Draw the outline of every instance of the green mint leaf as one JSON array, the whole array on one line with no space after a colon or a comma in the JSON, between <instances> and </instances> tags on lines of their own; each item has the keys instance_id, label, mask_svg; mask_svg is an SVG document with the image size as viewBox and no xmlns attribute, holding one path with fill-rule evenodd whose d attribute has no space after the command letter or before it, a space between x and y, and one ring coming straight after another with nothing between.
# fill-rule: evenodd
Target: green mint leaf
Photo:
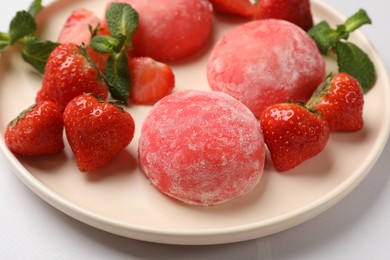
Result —
<instances>
[{"instance_id":1,"label":"green mint leaf","mask_svg":"<svg viewBox=\"0 0 390 260\"><path fill-rule=\"evenodd\" d=\"M58 43L53 42L49 41L39 41L32 37L27 40L25 45L23 49L22 50L22 55L23 59L33 67L41 74L43 75L46 64L48 58L53 49L57 47Z\"/></svg>"},{"instance_id":2,"label":"green mint leaf","mask_svg":"<svg viewBox=\"0 0 390 260\"><path fill-rule=\"evenodd\" d=\"M360 83L362 87L364 93L365 93L372 88L375 82L376 78L375 68L373 63L370 59L366 53L353 43L340 41L337 44L335 49L336 51L338 67L340 72L344 72L356 78Z\"/></svg>"},{"instance_id":3,"label":"green mint leaf","mask_svg":"<svg viewBox=\"0 0 390 260\"><path fill-rule=\"evenodd\" d=\"M316 25L307 32L316 43L322 54L327 54L331 48L335 47L337 42L341 40L347 40L352 32L360 27L365 24L370 24L371 21L366 12L362 8L356 13L348 18L344 24L337 25L336 29L331 28L327 22L323 21Z\"/></svg>"},{"instance_id":4,"label":"green mint leaf","mask_svg":"<svg viewBox=\"0 0 390 260\"><path fill-rule=\"evenodd\" d=\"M30 8L29 6L28 12L32 17L36 17L36 16L41 9L43 9L42 1L40 0L35 0L32 4L31 2Z\"/></svg>"},{"instance_id":5,"label":"green mint leaf","mask_svg":"<svg viewBox=\"0 0 390 260\"><path fill-rule=\"evenodd\" d=\"M126 52L119 53L112 53L109 57L106 64L106 77L108 81L109 85L109 90L113 98L122 101L127 104L130 91L130 74L128 64L128 56Z\"/></svg>"},{"instance_id":6,"label":"green mint leaf","mask_svg":"<svg viewBox=\"0 0 390 260\"><path fill-rule=\"evenodd\" d=\"M16 15L12 20L10 24L9 34L10 40L9 40L11 45L15 43L19 40L28 35L31 35L36 31L37 27L36 23L32 15L26 11L18 11Z\"/></svg>"},{"instance_id":7,"label":"green mint leaf","mask_svg":"<svg viewBox=\"0 0 390 260\"><path fill-rule=\"evenodd\" d=\"M3 41L9 41L9 35L5 33L0 32L0 40Z\"/></svg>"},{"instance_id":8,"label":"green mint leaf","mask_svg":"<svg viewBox=\"0 0 390 260\"><path fill-rule=\"evenodd\" d=\"M96 36L92 38L90 42L90 46L96 51L101 53L105 53L120 52L120 51L124 45L126 38L125 36L121 35L117 37L107 36Z\"/></svg>"},{"instance_id":9,"label":"green mint leaf","mask_svg":"<svg viewBox=\"0 0 390 260\"><path fill-rule=\"evenodd\" d=\"M371 24L372 22L365 10L361 9L359 11L347 19L345 23L344 24L348 32L351 32L359 28L365 24Z\"/></svg>"},{"instance_id":10,"label":"green mint leaf","mask_svg":"<svg viewBox=\"0 0 390 260\"><path fill-rule=\"evenodd\" d=\"M337 30L332 29L326 21L322 21L308 31L309 36L314 40L321 53L326 54L328 53L330 49L334 47L339 39L340 35L340 32L336 31Z\"/></svg>"},{"instance_id":11,"label":"green mint leaf","mask_svg":"<svg viewBox=\"0 0 390 260\"><path fill-rule=\"evenodd\" d=\"M0 52L4 50L5 48L9 46L9 38L8 34L4 33L1 33L0 31Z\"/></svg>"},{"instance_id":12,"label":"green mint leaf","mask_svg":"<svg viewBox=\"0 0 390 260\"><path fill-rule=\"evenodd\" d=\"M0 39L0 52L1 52L9 46L9 42L7 41L1 41Z\"/></svg>"},{"instance_id":13,"label":"green mint leaf","mask_svg":"<svg viewBox=\"0 0 390 260\"><path fill-rule=\"evenodd\" d=\"M123 3L112 3L109 7L106 12L106 19L109 31L111 36L116 37L120 37L120 35L126 36L126 47L132 47L132 39L135 32L138 27L138 14L130 5Z\"/></svg>"}]
</instances>

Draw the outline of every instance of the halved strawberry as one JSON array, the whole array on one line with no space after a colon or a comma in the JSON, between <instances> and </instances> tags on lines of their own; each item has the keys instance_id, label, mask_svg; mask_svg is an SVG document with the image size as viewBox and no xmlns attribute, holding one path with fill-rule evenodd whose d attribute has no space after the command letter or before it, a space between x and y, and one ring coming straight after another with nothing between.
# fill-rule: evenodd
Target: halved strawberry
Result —
<instances>
[{"instance_id":1,"label":"halved strawberry","mask_svg":"<svg viewBox=\"0 0 390 260\"><path fill-rule=\"evenodd\" d=\"M83 8L75 9L68 18L65 23L61 30L57 42L62 43L71 42L80 45L83 43L87 45L91 38L91 32L90 27L93 29L97 28L101 22L101 19L93 12Z\"/></svg>"},{"instance_id":2,"label":"halved strawberry","mask_svg":"<svg viewBox=\"0 0 390 260\"><path fill-rule=\"evenodd\" d=\"M254 8L252 3L248 0L209 0L209 1L213 6L214 11L221 13L226 14L236 15L244 17L251 17L253 13Z\"/></svg>"},{"instance_id":3,"label":"halved strawberry","mask_svg":"<svg viewBox=\"0 0 390 260\"><path fill-rule=\"evenodd\" d=\"M144 104L153 103L157 101L170 93L174 87L175 83L175 78L172 69L166 64L156 61L151 58L147 57L136 57L129 60L129 64L131 79L131 88L129 98L129 102L140 104Z\"/></svg>"},{"instance_id":4,"label":"halved strawberry","mask_svg":"<svg viewBox=\"0 0 390 260\"><path fill-rule=\"evenodd\" d=\"M313 26L313 19L310 7L310 0L261 0L254 6L254 12L253 17L256 19L280 19L288 21L293 23L297 25L306 31Z\"/></svg>"}]
</instances>

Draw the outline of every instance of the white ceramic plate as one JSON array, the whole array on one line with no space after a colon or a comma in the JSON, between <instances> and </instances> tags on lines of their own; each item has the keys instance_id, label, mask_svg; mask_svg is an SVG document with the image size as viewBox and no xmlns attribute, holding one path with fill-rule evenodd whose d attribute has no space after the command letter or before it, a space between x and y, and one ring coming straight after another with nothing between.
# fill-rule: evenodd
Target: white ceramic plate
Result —
<instances>
[{"instance_id":1,"label":"white ceramic plate","mask_svg":"<svg viewBox=\"0 0 390 260\"><path fill-rule=\"evenodd\" d=\"M346 195L367 175L382 151L388 137L390 126L390 89L388 75L379 57L368 41L360 32L356 32L351 39L366 51L375 63L378 78L375 87L365 96L366 100L364 111L365 126L363 130L357 133L335 133L331 135L330 142L322 153L291 171L283 174L275 172L269 160L261 184L250 194L222 205L210 207L197 207L184 205L161 194L150 184L137 166L137 144L142 122L150 107L144 106L135 106L128 109L135 119L137 128L135 137L131 145L105 168L93 174L87 175L78 171L74 158L68 146L64 153L54 156L27 158L17 158L7 150L2 139L1 149L17 176L34 192L56 208L77 219L95 227L116 234L145 241L175 244L214 244L240 241L264 236L281 231L299 224L319 214L333 205ZM20 112L33 103L41 81L13 50L2 56L0 67L0 130L3 137L6 124ZM176 75L177 89L193 88L200 89L208 89L206 77L205 65L213 44L224 32L241 22L218 17L215 21L214 37L204 49L189 59L172 65ZM102 15L105 1L72 1L58 0L53 3L42 13L41 22L44 26L42 37L56 40L59 29L71 11L77 7L86 7ZM334 25L344 20L336 11L318 1L313 1L312 8L316 21L325 19ZM328 60L328 70L334 69L334 62Z\"/></svg>"}]
</instances>

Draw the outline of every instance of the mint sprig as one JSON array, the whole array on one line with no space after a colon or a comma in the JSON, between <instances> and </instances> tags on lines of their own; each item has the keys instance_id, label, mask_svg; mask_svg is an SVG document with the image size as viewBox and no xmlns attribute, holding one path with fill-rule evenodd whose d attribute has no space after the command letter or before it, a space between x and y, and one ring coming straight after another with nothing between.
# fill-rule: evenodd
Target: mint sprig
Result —
<instances>
[{"instance_id":1,"label":"mint sprig","mask_svg":"<svg viewBox=\"0 0 390 260\"><path fill-rule=\"evenodd\" d=\"M90 46L96 51L102 53L108 53L109 55L106 65L105 77L109 86L109 90L112 97L121 101L127 104L130 91L130 83L131 85L130 73L128 65L128 51L132 49L133 45L132 44L134 34L138 26L138 14L129 4L121 3L112 3L106 11L105 17L110 34L109 36L101 36L97 35L93 36L90 42Z\"/></svg>"},{"instance_id":2,"label":"mint sprig","mask_svg":"<svg viewBox=\"0 0 390 260\"><path fill-rule=\"evenodd\" d=\"M37 28L35 18L39 11L43 8L41 0L35 0L30 6L27 11L18 11L11 21L8 32L0 32L0 52L5 51L9 47L18 44L22 46L21 54L24 60L37 70L40 74L44 74L44 69L49 55L58 44L54 42L38 40L35 35Z\"/></svg>"},{"instance_id":3,"label":"mint sprig","mask_svg":"<svg viewBox=\"0 0 390 260\"><path fill-rule=\"evenodd\" d=\"M21 53L23 60L29 64L37 71L42 74L44 73L45 67L50 54L59 44L54 42L48 41L41 41L33 37L26 39L24 48L22 49Z\"/></svg>"},{"instance_id":4,"label":"mint sprig","mask_svg":"<svg viewBox=\"0 0 390 260\"><path fill-rule=\"evenodd\" d=\"M37 0L33 2L32 2L29 7L28 10L28 14L29 12L31 16L36 17L36 16L39 12L39 11L43 9L42 1L41 0Z\"/></svg>"},{"instance_id":5,"label":"mint sprig","mask_svg":"<svg viewBox=\"0 0 390 260\"><path fill-rule=\"evenodd\" d=\"M23 38L29 35L31 35L36 31L37 27L34 17L29 13L26 11L19 11L11 21L9 29L9 43L12 45Z\"/></svg>"},{"instance_id":6,"label":"mint sprig","mask_svg":"<svg viewBox=\"0 0 390 260\"><path fill-rule=\"evenodd\" d=\"M362 88L364 93L365 93L374 85L376 78L375 68L374 65L366 53L363 52L359 47L354 44L350 42L343 42L341 41L336 44L335 50L337 57L337 62L340 72L344 72L350 74L360 82Z\"/></svg>"},{"instance_id":7,"label":"mint sprig","mask_svg":"<svg viewBox=\"0 0 390 260\"><path fill-rule=\"evenodd\" d=\"M106 19L109 31L111 36L115 38L125 36L126 40L124 46L126 48L132 48L132 42L133 36L135 32L138 27L138 13L128 4L122 3L110 4L110 6L106 12Z\"/></svg>"},{"instance_id":8,"label":"mint sprig","mask_svg":"<svg viewBox=\"0 0 390 260\"><path fill-rule=\"evenodd\" d=\"M375 68L373 63L365 52L356 45L348 41L350 34L365 24L372 24L371 19L363 9L360 10L347 19L344 23L339 25L335 28L332 28L325 20L319 23L308 31L308 33L316 43L320 51L325 55L327 55L331 52L335 52L339 71L347 73L357 79L361 85L364 93L370 90L374 85L376 78Z\"/></svg>"}]
</instances>

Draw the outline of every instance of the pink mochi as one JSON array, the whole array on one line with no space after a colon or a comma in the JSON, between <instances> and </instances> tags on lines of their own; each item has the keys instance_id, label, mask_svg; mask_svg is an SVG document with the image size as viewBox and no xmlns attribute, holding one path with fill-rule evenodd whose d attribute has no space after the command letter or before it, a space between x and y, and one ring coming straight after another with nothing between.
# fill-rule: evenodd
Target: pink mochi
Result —
<instances>
[{"instance_id":1,"label":"pink mochi","mask_svg":"<svg viewBox=\"0 0 390 260\"><path fill-rule=\"evenodd\" d=\"M147 56L162 61L173 61L185 58L197 51L205 44L211 31L212 25L212 7L208 0L113 0L108 3L107 8L111 2L122 2L130 4L137 12L139 16L139 25L134 37L134 52L136 56Z\"/></svg>"},{"instance_id":2,"label":"pink mochi","mask_svg":"<svg viewBox=\"0 0 390 260\"><path fill-rule=\"evenodd\" d=\"M275 103L307 101L317 87L325 79L325 62L314 42L301 28L287 21L272 19L249 22L239 26L226 33L216 44L209 59L207 67L207 75L209 83L212 89L224 92L234 97L242 102L254 113L256 117L260 117L263 110L268 106Z\"/></svg>"},{"instance_id":3,"label":"pink mochi","mask_svg":"<svg viewBox=\"0 0 390 260\"><path fill-rule=\"evenodd\" d=\"M159 191L171 197L188 204L206 206L226 202L249 192L259 183L263 171L265 156L265 147L262 132L257 120L247 107L232 97L221 92L193 90L185 90L171 94L156 103L146 118L142 127L139 143L139 161L141 169Z\"/></svg>"}]
</instances>

